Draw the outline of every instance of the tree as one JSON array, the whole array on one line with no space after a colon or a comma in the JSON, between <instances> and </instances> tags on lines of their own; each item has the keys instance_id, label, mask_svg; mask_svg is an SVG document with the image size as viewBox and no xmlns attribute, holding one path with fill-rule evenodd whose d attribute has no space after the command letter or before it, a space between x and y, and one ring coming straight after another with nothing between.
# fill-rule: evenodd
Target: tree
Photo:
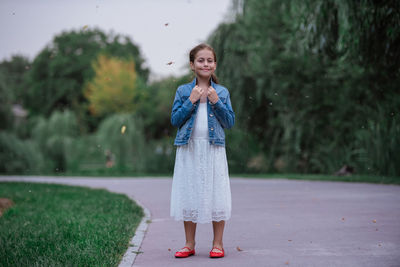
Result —
<instances>
[{"instance_id":1,"label":"tree","mask_svg":"<svg viewBox=\"0 0 400 267\"><path fill-rule=\"evenodd\" d=\"M23 96L26 92L24 81L24 77L29 70L31 65L29 59L21 55L13 55L10 60L5 60L0 63L0 71L5 76L1 79L6 83L11 99L12 103L22 103Z\"/></svg>"},{"instance_id":2,"label":"tree","mask_svg":"<svg viewBox=\"0 0 400 267\"><path fill-rule=\"evenodd\" d=\"M108 57L105 55L99 55L97 59L93 64L93 68L95 75L93 79L87 83L84 93L90 104L89 108L92 114L98 116L103 116L114 112L121 113L129 113L133 112L137 109L141 99L140 83L135 70L133 59L129 60L123 60L113 57Z\"/></svg>"},{"instance_id":3,"label":"tree","mask_svg":"<svg viewBox=\"0 0 400 267\"><path fill-rule=\"evenodd\" d=\"M130 38L112 34L107 35L97 28L92 30L85 30L64 32L54 38L50 45L45 47L34 60L31 68L27 76L27 93L24 98L24 105L34 114L40 114L48 116L55 110L59 110L70 109L76 113L81 132L85 132L86 124L89 124L89 129L93 131L99 122L98 120L91 118L87 108L87 101L83 94L84 87L85 83L93 78L94 72L91 65L100 53L124 59L132 57L136 65L136 71L139 77L145 82L147 81L149 70L143 66L143 60L138 48L130 39Z\"/></svg>"},{"instance_id":4,"label":"tree","mask_svg":"<svg viewBox=\"0 0 400 267\"><path fill-rule=\"evenodd\" d=\"M11 128L12 124L13 116L11 110L12 97L11 95L12 93L8 86L6 78L6 74L2 71L0 71L0 124L0 129L3 130L10 128Z\"/></svg>"},{"instance_id":5,"label":"tree","mask_svg":"<svg viewBox=\"0 0 400 267\"><path fill-rule=\"evenodd\" d=\"M176 129L171 125L170 120L171 111L175 93L179 85L190 82L191 78L188 74L180 77L168 77L158 81L153 82L146 88L143 101L141 103L140 107L137 111L138 115L142 118L144 126L146 138L147 141L154 139L161 139L168 136L173 136L173 134Z\"/></svg>"},{"instance_id":6,"label":"tree","mask_svg":"<svg viewBox=\"0 0 400 267\"><path fill-rule=\"evenodd\" d=\"M0 129L10 129L13 125L12 104L21 103L22 101L22 97L25 92L25 88L23 82L24 76L30 67L30 63L28 59L22 56L18 55L13 55L10 60L5 60L0 63Z\"/></svg>"},{"instance_id":7,"label":"tree","mask_svg":"<svg viewBox=\"0 0 400 267\"><path fill-rule=\"evenodd\" d=\"M383 147L385 138L375 144L374 149L362 147L359 137L365 138L366 134L358 134L359 130L372 125L368 131L389 135L394 140L399 140L392 129L397 129L394 114L400 100L398 96L400 56L399 1L374 1L326 0L289 1L267 0L245 0L240 8L236 5L234 21L220 25L212 34L209 41L217 51L218 74L223 84L230 88L233 106L238 116L238 126L245 129L250 135L255 136L267 160L269 171L304 172L317 172L332 173L344 164L356 165L358 172L371 173L363 159L366 150L373 151ZM390 172L382 164L373 173L386 174ZM393 161L393 157L386 156L384 161ZM395 153L399 148L394 148L387 155ZM375 110L385 110L378 114Z\"/></svg>"}]
</instances>

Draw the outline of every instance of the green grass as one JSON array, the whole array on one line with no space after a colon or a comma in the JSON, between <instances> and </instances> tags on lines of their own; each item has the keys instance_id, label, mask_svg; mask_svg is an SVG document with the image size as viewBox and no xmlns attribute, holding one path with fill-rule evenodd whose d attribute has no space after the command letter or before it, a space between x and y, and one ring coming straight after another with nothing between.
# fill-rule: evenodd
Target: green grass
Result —
<instances>
[{"instance_id":1,"label":"green grass","mask_svg":"<svg viewBox=\"0 0 400 267\"><path fill-rule=\"evenodd\" d=\"M0 182L0 197L12 199L15 205L6 211L0 219L0 266L117 266L128 247L129 241L143 216L143 210L125 195L112 193L102 189L91 189L82 187L48 184L17 182Z\"/></svg>"},{"instance_id":2,"label":"green grass","mask_svg":"<svg viewBox=\"0 0 400 267\"><path fill-rule=\"evenodd\" d=\"M400 177L377 176L369 175L358 175L344 176L340 176L321 174L232 174L231 177L257 178L264 179L280 178L301 180L324 181L331 181L354 182L375 183L384 184L400 184Z\"/></svg>"}]
</instances>

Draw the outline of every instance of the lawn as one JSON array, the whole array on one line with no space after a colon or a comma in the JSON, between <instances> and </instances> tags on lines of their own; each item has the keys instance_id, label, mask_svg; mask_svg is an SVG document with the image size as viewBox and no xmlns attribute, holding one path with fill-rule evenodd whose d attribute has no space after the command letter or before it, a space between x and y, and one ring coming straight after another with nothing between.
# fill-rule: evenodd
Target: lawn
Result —
<instances>
[{"instance_id":1,"label":"lawn","mask_svg":"<svg viewBox=\"0 0 400 267\"><path fill-rule=\"evenodd\" d=\"M82 187L51 184L45 184L18 182L0 182L0 198L7 198L12 200L15 204L0 217L0 266L117 266L128 247L130 239L133 235L144 214L142 208L135 203L125 195L112 193L102 189L91 189Z\"/></svg>"}]
</instances>

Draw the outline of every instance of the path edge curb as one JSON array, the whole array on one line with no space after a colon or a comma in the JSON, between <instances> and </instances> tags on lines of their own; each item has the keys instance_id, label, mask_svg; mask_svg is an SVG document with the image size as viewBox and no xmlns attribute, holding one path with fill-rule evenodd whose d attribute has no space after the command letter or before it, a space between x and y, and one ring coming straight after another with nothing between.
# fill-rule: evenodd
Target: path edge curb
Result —
<instances>
[{"instance_id":1,"label":"path edge curb","mask_svg":"<svg viewBox=\"0 0 400 267\"><path fill-rule=\"evenodd\" d=\"M144 213L144 217L143 217L134 234L129 243L129 246L118 266L119 267L129 267L134 266L134 263L136 258L139 253L143 253L144 252L140 251L141 246L149 225L151 222L151 214L149 210L139 201L133 198L133 197L129 197L143 208Z\"/></svg>"}]
</instances>

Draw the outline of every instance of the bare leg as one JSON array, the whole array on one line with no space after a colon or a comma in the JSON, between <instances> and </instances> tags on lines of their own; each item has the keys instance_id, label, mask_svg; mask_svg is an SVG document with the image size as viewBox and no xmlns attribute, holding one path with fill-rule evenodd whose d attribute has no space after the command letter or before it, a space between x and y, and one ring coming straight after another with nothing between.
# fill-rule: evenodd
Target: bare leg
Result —
<instances>
[{"instance_id":1,"label":"bare leg","mask_svg":"<svg viewBox=\"0 0 400 267\"><path fill-rule=\"evenodd\" d=\"M184 221L184 225L185 231L186 241L185 246L190 247L188 248L194 249L195 245L195 238L196 228L197 224L190 221ZM186 251L190 251L186 248L180 250L178 250L182 252Z\"/></svg>"},{"instance_id":2,"label":"bare leg","mask_svg":"<svg viewBox=\"0 0 400 267\"><path fill-rule=\"evenodd\" d=\"M223 248L223 234L225 223L223 220L218 222L214 221L212 222L213 224L214 239L213 240L213 247L217 247L221 249ZM220 252L219 250L213 249L214 252Z\"/></svg>"}]
</instances>

